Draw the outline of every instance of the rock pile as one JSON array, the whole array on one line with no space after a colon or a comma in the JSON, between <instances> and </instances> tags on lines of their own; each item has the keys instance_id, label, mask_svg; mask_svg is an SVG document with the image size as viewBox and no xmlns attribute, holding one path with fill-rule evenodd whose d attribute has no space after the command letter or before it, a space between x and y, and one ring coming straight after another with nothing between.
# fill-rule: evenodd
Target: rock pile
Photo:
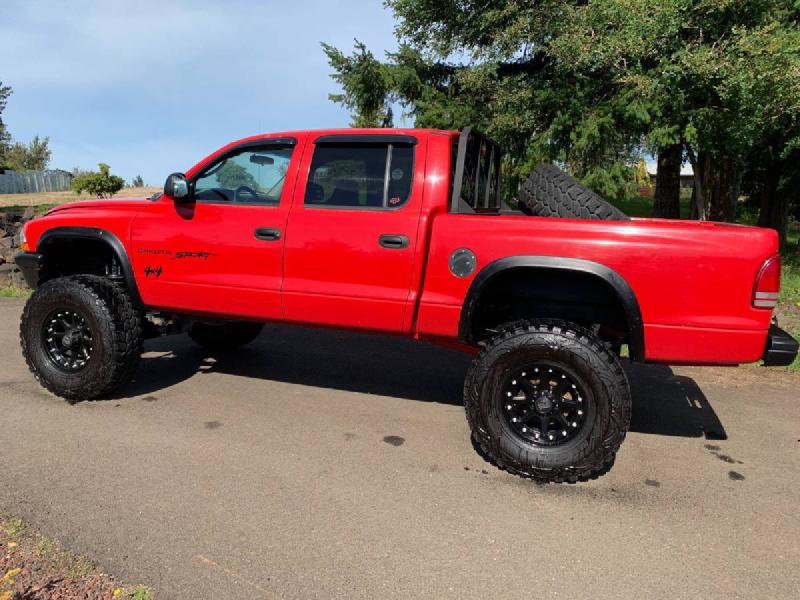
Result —
<instances>
[{"instance_id":1,"label":"rock pile","mask_svg":"<svg viewBox=\"0 0 800 600\"><path fill-rule=\"evenodd\" d=\"M22 274L14 262L14 256L19 250L19 236L22 225L34 216L34 209L30 206L21 215L9 214L0 212L0 288L12 285L19 287L25 287L25 282Z\"/></svg>"}]
</instances>

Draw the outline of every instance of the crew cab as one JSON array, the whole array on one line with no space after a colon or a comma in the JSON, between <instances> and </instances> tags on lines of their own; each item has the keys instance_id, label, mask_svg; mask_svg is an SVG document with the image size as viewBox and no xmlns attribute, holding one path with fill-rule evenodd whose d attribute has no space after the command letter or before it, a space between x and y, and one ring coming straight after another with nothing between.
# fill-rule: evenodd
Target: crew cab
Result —
<instances>
[{"instance_id":1,"label":"crew cab","mask_svg":"<svg viewBox=\"0 0 800 600\"><path fill-rule=\"evenodd\" d=\"M214 351L229 351L256 338L264 323L276 322L400 335L460 348L473 354L463 399L474 438L493 462L514 473L546 481L582 481L608 470L629 426L632 399L619 356L625 347L632 361L700 365L735 365L763 360L765 365L788 365L797 355L797 342L772 322L781 277L777 235L772 230L718 223L669 220L543 217L507 207L501 195L501 148L469 127L462 132L421 129L352 129L286 132L248 137L219 149L186 172L169 175L163 193L147 199L92 200L62 205L26 224L18 262L34 292L25 307L21 327L22 350L33 374L47 389L71 401L107 396L133 376L145 336L181 330ZM540 177L544 202L557 202L579 184L566 176Z\"/></svg>"}]
</instances>

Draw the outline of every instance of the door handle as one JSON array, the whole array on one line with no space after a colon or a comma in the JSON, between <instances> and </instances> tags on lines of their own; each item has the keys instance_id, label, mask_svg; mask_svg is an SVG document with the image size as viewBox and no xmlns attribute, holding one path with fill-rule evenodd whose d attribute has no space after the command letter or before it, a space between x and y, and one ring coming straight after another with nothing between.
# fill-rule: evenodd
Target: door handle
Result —
<instances>
[{"instance_id":1,"label":"door handle","mask_svg":"<svg viewBox=\"0 0 800 600\"><path fill-rule=\"evenodd\" d=\"M277 228L261 227L255 229L255 238L260 240L267 241L275 241L281 239L281 230Z\"/></svg>"},{"instance_id":2,"label":"door handle","mask_svg":"<svg viewBox=\"0 0 800 600\"><path fill-rule=\"evenodd\" d=\"M388 234L383 234L379 236L379 245L384 248L391 249L402 249L408 247L409 243L408 237L404 235Z\"/></svg>"}]
</instances>

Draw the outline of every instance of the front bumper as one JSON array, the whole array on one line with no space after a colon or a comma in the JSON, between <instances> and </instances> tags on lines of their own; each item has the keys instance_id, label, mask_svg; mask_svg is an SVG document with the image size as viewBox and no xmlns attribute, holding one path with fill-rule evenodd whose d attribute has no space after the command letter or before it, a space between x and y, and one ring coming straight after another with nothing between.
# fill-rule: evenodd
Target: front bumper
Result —
<instances>
[{"instance_id":1,"label":"front bumper","mask_svg":"<svg viewBox=\"0 0 800 600\"><path fill-rule=\"evenodd\" d=\"M20 252L15 257L15 262L22 272L26 282L29 287L34 290L38 287L40 271L43 263L43 255L29 252Z\"/></svg>"},{"instance_id":2,"label":"front bumper","mask_svg":"<svg viewBox=\"0 0 800 600\"><path fill-rule=\"evenodd\" d=\"M789 334L776 325L771 325L768 334L766 346L762 359L764 366L788 366L794 361L798 353L798 342Z\"/></svg>"}]
</instances>

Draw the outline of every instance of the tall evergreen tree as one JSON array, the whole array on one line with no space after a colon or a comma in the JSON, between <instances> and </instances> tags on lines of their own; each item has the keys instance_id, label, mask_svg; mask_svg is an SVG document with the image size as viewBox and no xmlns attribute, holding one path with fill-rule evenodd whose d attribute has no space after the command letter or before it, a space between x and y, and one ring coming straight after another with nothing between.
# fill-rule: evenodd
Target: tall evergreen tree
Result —
<instances>
[{"instance_id":1,"label":"tall evergreen tree","mask_svg":"<svg viewBox=\"0 0 800 600\"><path fill-rule=\"evenodd\" d=\"M775 191L786 184L785 174L775 184L764 164L754 170L753 159L778 161L782 173L798 143L800 44L797 3L793 0L615 0L511 2L496 0L386 0L398 18L399 50L380 62L361 43L350 57L330 46L323 46L343 92L331 97L354 111L354 124L378 123L390 105L398 102L418 126L458 128L470 123L486 131L506 149L505 179L511 189L541 159L561 163L599 193L613 198L629 192L636 159L645 153L657 153L663 171L656 194L658 214L675 217L679 208L677 182L683 160L691 161L696 173L694 212L698 218L732 219L739 189L747 189L747 177L761 177L766 207L775 201ZM763 222L782 232L781 217L768 217ZM786 205L761 212L785 214Z\"/></svg>"},{"instance_id":2,"label":"tall evergreen tree","mask_svg":"<svg viewBox=\"0 0 800 600\"><path fill-rule=\"evenodd\" d=\"M6 155L11 139L2 117L3 112L6 107L8 98L12 92L11 88L3 85L2 81L0 81L0 168L4 167Z\"/></svg>"}]
</instances>

